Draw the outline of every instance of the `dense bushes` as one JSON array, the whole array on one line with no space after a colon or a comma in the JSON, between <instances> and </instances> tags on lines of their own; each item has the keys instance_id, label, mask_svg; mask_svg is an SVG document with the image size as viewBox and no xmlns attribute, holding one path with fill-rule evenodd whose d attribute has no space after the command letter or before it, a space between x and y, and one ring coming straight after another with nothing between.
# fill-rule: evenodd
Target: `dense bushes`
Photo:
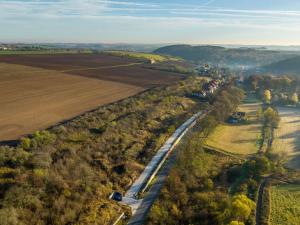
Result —
<instances>
[{"instance_id":1,"label":"dense bushes","mask_svg":"<svg viewBox=\"0 0 300 225\"><path fill-rule=\"evenodd\" d=\"M232 198L228 191L230 184L228 181L226 171L235 164L238 163L237 161L225 156L218 156L211 153L207 153L203 150L199 141L199 137L197 135L188 139L190 139L186 145L182 146L178 157L177 164L170 174L166 183L161 192L160 198L154 205L149 216L147 224L175 225L194 224L207 224L211 225L220 224L228 224L235 221L244 224L241 222L249 222L250 217L253 213L256 204L245 195L237 193Z\"/></svg>"},{"instance_id":2,"label":"dense bushes","mask_svg":"<svg viewBox=\"0 0 300 225\"><path fill-rule=\"evenodd\" d=\"M215 191L215 182L218 182L217 176L220 171L221 163L217 166L213 161L217 159L212 155L203 152L202 148L198 145L196 137L192 138L185 148L180 151L178 158L178 162L176 166L172 171L161 193L160 197L151 210L148 224L196 224L195 221L202 221L202 224L218 224L222 218L225 211L228 207L230 203L228 196L221 191Z\"/></svg>"},{"instance_id":3,"label":"dense bushes","mask_svg":"<svg viewBox=\"0 0 300 225\"><path fill-rule=\"evenodd\" d=\"M233 87L230 86L217 95L215 99L214 98L213 109L211 115L215 117L215 118L218 122L222 122L226 120L231 113L235 110L240 103L241 101L244 97L244 92L240 89Z\"/></svg>"},{"instance_id":4,"label":"dense bushes","mask_svg":"<svg viewBox=\"0 0 300 225\"><path fill-rule=\"evenodd\" d=\"M198 90L201 86L202 79L192 78L170 87L152 89L139 95L111 105L105 106L77 118L65 124L57 126L48 131L35 132L31 137L22 139L21 143L17 148L0 147L0 168L4 172L0 174L0 222L7 221L7 214L11 215L10 224L75 224L73 223L86 224L89 220L96 224L107 224L118 215L120 207L106 199L113 190L125 191L142 170L145 164L175 128L200 107L199 103L184 96L188 90Z\"/></svg>"}]
</instances>

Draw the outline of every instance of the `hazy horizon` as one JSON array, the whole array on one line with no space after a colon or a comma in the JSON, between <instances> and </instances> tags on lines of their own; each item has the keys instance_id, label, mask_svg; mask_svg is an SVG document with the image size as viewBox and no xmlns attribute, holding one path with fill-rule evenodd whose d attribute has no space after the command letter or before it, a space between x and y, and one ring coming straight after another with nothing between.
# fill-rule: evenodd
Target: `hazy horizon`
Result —
<instances>
[{"instance_id":1,"label":"hazy horizon","mask_svg":"<svg viewBox=\"0 0 300 225\"><path fill-rule=\"evenodd\" d=\"M300 2L296 0L290 0L288 4L282 0L267 0L263 1L255 0L242 0L237 2L233 0L167 0L162 2L157 0L146 0L142 1L132 0L35 0L0 0L0 24L2 28L0 42L37 43L90 43L123 44L176 44L181 43L197 45L274 45L287 46L300 45Z\"/></svg>"}]
</instances>

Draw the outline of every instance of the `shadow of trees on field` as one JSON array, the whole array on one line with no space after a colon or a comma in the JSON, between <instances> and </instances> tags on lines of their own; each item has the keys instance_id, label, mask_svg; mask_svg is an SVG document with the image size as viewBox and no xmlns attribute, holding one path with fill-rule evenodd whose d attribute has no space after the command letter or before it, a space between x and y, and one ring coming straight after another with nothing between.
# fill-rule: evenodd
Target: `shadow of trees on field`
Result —
<instances>
[{"instance_id":1,"label":"shadow of trees on field","mask_svg":"<svg viewBox=\"0 0 300 225\"><path fill-rule=\"evenodd\" d=\"M298 131L297 131L283 135L279 137L276 138L285 139L292 139L290 138L298 139L299 138L300 140L300 130Z\"/></svg>"},{"instance_id":2,"label":"shadow of trees on field","mask_svg":"<svg viewBox=\"0 0 300 225\"><path fill-rule=\"evenodd\" d=\"M296 155L290 155L289 159L287 161L288 168L289 167L297 169L300 169L300 154L296 154L300 152L300 113L299 109L293 108L278 107L279 112L282 120L282 122L280 126L283 126L282 129L286 129L286 133L275 138L282 139L283 141L283 148L289 152L294 154ZM289 132L289 130L293 125L295 131L293 131ZM290 139L290 143L286 142L284 142L288 140L286 139ZM288 148L292 148L293 149L288 149Z\"/></svg>"},{"instance_id":3,"label":"shadow of trees on field","mask_svg":"<svg viewBox=\"0 0 300 225\"><path fill-rule=\"evenodd\" d=\"M300 123L300 120L294 120L292 121L286 122L290 124L296 123Z\"/></svg>"},{"instance_id":4,"label":"shadow of trees on field","mask_svg":"<svg viewBox=\"0 0 300 225\"><path fill-rule=\"evenodd\" d=\"M251 143L255 144L256 140L257 139L252 138L254 139L237 140L233 141L234 144L244 144Z\"/></svg>"}]
</instances>

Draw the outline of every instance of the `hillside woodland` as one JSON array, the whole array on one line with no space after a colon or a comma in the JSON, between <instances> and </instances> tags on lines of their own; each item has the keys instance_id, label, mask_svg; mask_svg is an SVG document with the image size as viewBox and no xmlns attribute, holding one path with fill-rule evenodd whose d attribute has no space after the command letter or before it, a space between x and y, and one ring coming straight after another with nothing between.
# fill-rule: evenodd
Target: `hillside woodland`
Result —
<instances>
[{"instance_id":1,"label":"hillside woodland","mask_svg":"<svg viewBox=\"0 0 300 225\"><path fill-rule=\"evenodd\" d=\"M169 55L178 57L198 63L202 64L205 63L228 67L245 66L250 67L254 67L266 65L295 56L298 52L285 52L265 50L260 50L249 48L236 48L232 49L216 46L201 46L179 45L173 45L160 48L154 51L155 53Z\"/></svg>"},{"instance_id":2,"label":"hillside woodland","mask_svg":"<svg viewBox=\"0 0 300 225\"><path fill-rule=\"evenodd\" d=\"M270 73L280 75L293 75L298 76L300 73L300 57L298 56L296 57L295 57L287 59L277 62L271 64L263 67L261 68L261 72L266 73Z\"/></svg>"}]
</instances>

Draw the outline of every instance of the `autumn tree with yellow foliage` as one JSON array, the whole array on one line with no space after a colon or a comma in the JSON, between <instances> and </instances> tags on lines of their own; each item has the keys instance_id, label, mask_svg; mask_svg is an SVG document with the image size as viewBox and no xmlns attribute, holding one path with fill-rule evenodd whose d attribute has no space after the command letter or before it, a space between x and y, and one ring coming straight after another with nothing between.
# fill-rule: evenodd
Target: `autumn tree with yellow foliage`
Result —
<instances>
[{"instance_id":1,"label":"autumn tree with yellow foliage","mask_svg":"<svg viewBox=\"0 0 300 225\"><path fill-rule=\"evenodd\" d=\"M294 105L298 104L299 100L298 95L297 93L294 93L291 98L291 100Z\"/></svg>"},{"instance_id":2,"label":"autumn tree with yellow foliage","mask_svg":"<svg viewBox=\"0 0 300 225\"><path fill-rule=\"evenodd\" d=\"M263 99L265 103L270 104L271 102L272 97L271 92L270 90L265 90L264 93Z\"/></svg>"}]
</instances>

